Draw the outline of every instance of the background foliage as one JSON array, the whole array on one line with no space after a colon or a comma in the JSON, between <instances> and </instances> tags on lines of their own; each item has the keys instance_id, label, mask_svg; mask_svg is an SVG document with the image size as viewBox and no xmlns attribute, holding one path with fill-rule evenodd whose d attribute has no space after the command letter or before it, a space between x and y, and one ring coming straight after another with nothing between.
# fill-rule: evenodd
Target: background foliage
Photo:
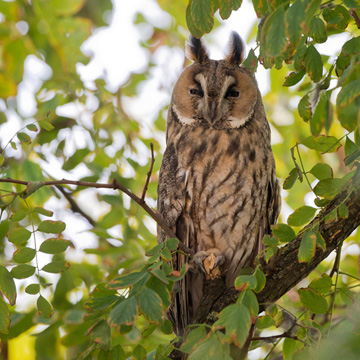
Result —
<instances>
[{"instance_id":1,"label":"background foliage","mask_svg":"<svg viewBox=\"0 0 360 360\"><path fill-rule=\"evenodd\" d=\"M64 178L92 182L111 183L114 177L134 193L141 196L151 159L150 142L154 144L155 164L146 196L147 204L155 206L157 172L160 166L167 105L177 74L168 76L162 87L168 97L152 121L151 128L140 119L129 116L122 106L153 79L159 65L156 60L161 51L183 46L188 34L186 27L197 37L221 25L217 15L226 20L234 10L241 11L241 0L222 0L158 1L161 8L173 17L168 28L157 28L140 9L134 21L140 26L148 26L150 37L141 44L148 53L148 61L142 72L132 74L126 83L117 89L109 89L103 75L93 81L86 81L79 76L79 64L88 64L89 58L80 50L84 41L99 28L107 25L112 6L110 1L89 0L55 1L32 0L31 4L26 1L1 1L0 6L0 93L1 179L10 178L32 182L29 186L1 183L0 266L0 329L3 358L15 359L21 343L22 358L48 359L84 359L167 358L172 349L171 325L164 316L174 282L185 273L173 272L168 262L176 248L175 239L156 247L155 225L145 211L120 192L72 186L56 187L41 186L41 182ZM268 118L272 127L278 178L284 180L282 224L275 227L273 237L265 237L267 260L276 253L277 247L291 240L340 189L353 176L360 152L360 40L359 1L287 0L253 0L254 28L248 40L256 39L256 48L250 49L244 65L255 71L259 65L269 69L272 89L263 96ZM281 351L285 359L302 358L330 359L338 356L336 346L342 349L344 358L354 360L359 352L359 305L357 297L359 282L359 234L356 230L334 256L321 263L313 273L276 303L267 307L258 320L253 358L273 358ZM230 343L240 346L244 342L251 322L259 312L255 294L263 285L263 274L259 268L254 275L242 275L235 285L244 290L237 303L225 309L208 334L203 325L191 333L182 348L193 359L208 359L211 353L219 354L219 358L229 359ZM34 79L36 111L30 115L23 111L19 95L35 58L44 70ZM316 247L324 247L324 241L314 227L304 237L298 256L300 263L312 259ZM319 44L325 44L343 33L348 34L348 39L337 43L337 49L330 57ZM332 218L350 216L344 203L332 214ZM3 133L10 128L15 137L4 138ZM66 104L78 111L61 111Z\"/></svg>"}]
</instances>

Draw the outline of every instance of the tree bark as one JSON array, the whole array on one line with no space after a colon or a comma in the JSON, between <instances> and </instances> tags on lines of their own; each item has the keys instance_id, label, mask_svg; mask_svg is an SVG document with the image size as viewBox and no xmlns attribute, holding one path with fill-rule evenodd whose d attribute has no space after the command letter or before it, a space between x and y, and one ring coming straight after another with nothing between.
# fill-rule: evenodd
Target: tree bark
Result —
<instances>
[{"instance_id":1,"label":"tree bark","mask_svg":"<svg viewBox=\"0 0 360 360\"><path fill-rule=\"evenodd\" d=\"M277 300L313 271L322 260L324 259L346 239L360 224L360 168L358 168L354 176L335 198L333 198L329 204L320 211L317 217L300 231L295 239L286 245L280 248L274 259L267 264L262 260L263 265L262 269L266 276L266 284L264 288L257 296L259 304L273 303ZM192 321L193 324L205 323L212 324L216 319L216 314L220 312L225 307L236 302L239 292L235 288L227 289L222 279L207 280L204 286L204 296ZM314 227L317 223L319 226L319 230L326 243L325 251L318 247L311 261L307 263L299 263L298 258L298 253L302 238L305 231ZM338 214L337 218L331 220L327 219L328 215L338 208L341 203L345 204L349 210L349 214L347 218L341 218ZM262 311L264 306L259 306ZM180 357L172 357L176 360Z\"/></svg>"}]
</instances>

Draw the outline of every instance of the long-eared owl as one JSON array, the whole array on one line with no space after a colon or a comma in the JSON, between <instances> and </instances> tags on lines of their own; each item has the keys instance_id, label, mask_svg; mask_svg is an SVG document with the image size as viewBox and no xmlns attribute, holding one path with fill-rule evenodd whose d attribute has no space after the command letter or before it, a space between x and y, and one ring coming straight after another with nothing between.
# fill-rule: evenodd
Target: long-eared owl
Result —
<instances>
[{"instance_id":1,"label":"long-eared owl","mask_svg":"<svg viewBox=\"0 0 360 360\"><path fill-rule=\"evenodd\" d=\"M175 85L168 113L166 139L166 149L160 169L158 192L158 210L168 225L185 245L193 250L195 254L191 260L183 254L177 253L174 258L175 266L179 269L188 261L190 269L174 293L168 316L174 326L174 332L180 336L191 320L199 305L205 279L215 271L226 279L227 287L231 287L241 268L254 266L255 258L262 249L262 237L270 232L270 226L276 222L279 212L279 191L275 171L274 159L270 144L270 128L266 118L260 93L255 78L249 70L241 66L244 55L243 42L237 33L233 32L230 39L229 54L222 60L211 60L201 40L190 36L187 46L187 57L194 63L184 69ZM164 231L158 228L158 241L163 242L166 237ZM203 267L205 259L213 259L210 270Z\"/></svg>"}]
</instances>

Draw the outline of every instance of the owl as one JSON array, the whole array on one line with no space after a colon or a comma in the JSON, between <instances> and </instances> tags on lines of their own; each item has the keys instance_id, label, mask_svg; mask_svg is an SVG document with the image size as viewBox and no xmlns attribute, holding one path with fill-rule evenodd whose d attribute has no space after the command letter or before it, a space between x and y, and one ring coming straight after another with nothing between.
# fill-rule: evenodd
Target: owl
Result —
<instances>
[{"instance_id":1,"label":"owl","mask_svg":"<svg viewBox=\"0 0 360 360\"><path fill-rule=\"evenodd\" d=\"M201 39L190 37L186 47L187 57L194 62L183 70L174 88L168 112L166 136L166 148L159 173L158 196L158 210L168 225L182 242L195 253L192 258L180 252L174 255L174 266L179 270L187 262L190 269L182 280L177 284L167 316L173 324L175 334L182 335L199 306L205 280L220 276L224 278L227 287L231 287L240 270L246 267L254 267L255 258L262 249L262 237L271 231L270 226L276 222L279 212L279 191L275 171L275 163L270 144L270 129L256 80L247 68L240 66L244 57L244 45L239 35L233 31L230 38L228 55L222 60L211 60ZM158 228L158 243L166 240L165 232Z\"/></svg>"}]
</instances>

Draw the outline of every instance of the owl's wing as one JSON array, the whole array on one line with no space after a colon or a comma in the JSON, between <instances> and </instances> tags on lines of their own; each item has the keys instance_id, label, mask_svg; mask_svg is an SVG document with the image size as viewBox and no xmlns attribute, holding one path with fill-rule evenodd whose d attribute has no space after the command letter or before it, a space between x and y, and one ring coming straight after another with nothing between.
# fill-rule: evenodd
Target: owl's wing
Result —
<instances>
[{"instance_id":1,"label":"owl's wing","mask_svg":"<svg viewBox=\"0 0 360 360\"><path fill-rule=\"evenodd\" d=\"M185 201L185 176L178 175L178 161L174 146L172 143L166 147L159 174L158 193L157 207L158 205L158 211L162 216L166 223L175 234L177 234L177 223L183 212ZM162 242L166 240L166 234L162 229L158 227L158 243ZM183 241L185 239L179 239Z\"/></svg>"},{"instance_id":2,"label":"owl's wing","mask_svg":"<svg viewBox=\"0 0 360 360\"><path fill-rule=\"evenodd\" d=\"M275 225L278 219L280 212L281 208L281 204L280 185L275 173L275 166L272 171L271 176L268 183L268 188L267 201L265 211L266 213L263 219L262 231L260 231L259 244L259 252L263 250L264 246L262 243L263 236L267 234L271 234L271 225Z\"/></svg>"}]
</instances>

